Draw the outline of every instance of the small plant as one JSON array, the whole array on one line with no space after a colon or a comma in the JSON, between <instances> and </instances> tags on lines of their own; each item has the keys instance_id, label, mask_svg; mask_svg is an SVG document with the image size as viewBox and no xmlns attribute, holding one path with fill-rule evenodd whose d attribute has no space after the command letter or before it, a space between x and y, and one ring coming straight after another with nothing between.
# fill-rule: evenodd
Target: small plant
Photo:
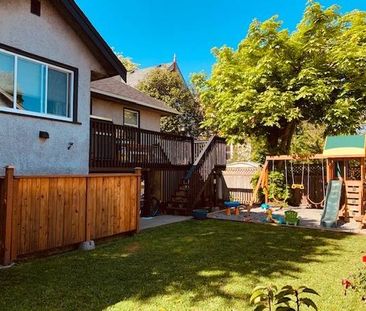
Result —
<instances>
[{"instance_id":1,"label":"small plant","mask_svg":"<svg viewBox=\"0 0 366 311\"><path fill-rule=\"evenodd\" d=\"M360 295L361 299L365 302L366 302L366 269L364 266L363 268L358 270L357 272L350 274L348 278L342 280L342 284L344 289L344 294L345 296L350 289ZM364 256L362 261L366 262L366 256Z\"/></svg>"},{"instance_id":2,"label":"small plant","mask_svg":"<svg viewBox=\"0 0 366 311\"><path fill-rule=\"evenodd\" d=\"M289 285L283 286L278 293L277 287L273 285L266 287L262 286L256 287L253 291L250 299L250 303L256 305L254 311L261 311L265 310L274 311L300 311L303 305L304 306L318 310L317 306L313 300L305 295L319 295L316 291L312 289L305 286L302 286L298 288L295 288Z\"/></svg>"},{"instance_id":3,"label":"small plant","mask_svg":"<svg viewBox=\"0 0 366 311\"><path fill-rule=\"evenodd\" d=\"M255 311L269 310L270 311L275 310L274 307L274 303L275 295L277 292L277 287L273 285L269 285L271 286L259 286L254 289L250 298L250 304L252 304L256 305Z\"/></svg>"},{"instance_id":4,"label":"small plant","mask_svg":"<svg viewBox=\"0 0 366 311\"><path fill-rule=\"evenodd\" d=\"M290 191L289 187L286 183L284 174L282 172L276 171L271 171L269 174L268 179L269 183L268 188L269 199L276 201L282 201L281 204L285 207L287 207L287 201L290 197Z\"/></svg>"},{"instance_id":5,"label":"small plant","mask_svg":"<svg viewBox=\"0 0 366 311\"><path fill-rule=\"evenodd\" d=\"M318 310L318 309L314 301L311 298L304 296L309 294L314 295L320 295L316 291L312 289L305 286L302 286L298 288L295 288L289 285L282 287L280 292L276 296L277 304L281 306L276 309L278 311L300 311L301 307L304 306L313 308L314 310Z\"/></svg>"}]
</instances>

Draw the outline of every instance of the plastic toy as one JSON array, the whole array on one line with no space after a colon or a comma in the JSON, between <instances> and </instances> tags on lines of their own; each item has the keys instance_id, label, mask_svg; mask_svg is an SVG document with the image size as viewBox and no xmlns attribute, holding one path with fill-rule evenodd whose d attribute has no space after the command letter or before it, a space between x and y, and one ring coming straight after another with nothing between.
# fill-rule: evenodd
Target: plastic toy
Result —
<instances>
[{"instance_id":1,"label":"plastic toy","mask_svg":"<svg viewBox=\"0 0 366 311\"><path fill-rule=\"evenodd\" d=\"M293 225L297 226L299 224L300 220L300 219L297 212L292 210L289 210L285 212L285 223L288 225Z\"/></svg>"}]
</instances>

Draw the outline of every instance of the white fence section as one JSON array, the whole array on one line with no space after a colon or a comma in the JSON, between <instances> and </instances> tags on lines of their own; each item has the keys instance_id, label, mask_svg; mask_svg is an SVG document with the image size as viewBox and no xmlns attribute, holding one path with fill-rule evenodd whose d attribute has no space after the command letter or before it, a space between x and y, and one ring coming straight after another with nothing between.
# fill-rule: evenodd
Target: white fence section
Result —
<instances>
[{"instance_id":1,"label":"white fence section","mask_svg":"<svg viewBox=\"0 0 366 311\"><path fill-rule=\"evenodd\" d=\"M231 200L239 201L243 204L248 204L252 198L253 188L251 182L252 177L256 172L260 170L260 168L250 167L228 167L223 173L224 178L230 194Z\"/></svg>"}]
</instances>

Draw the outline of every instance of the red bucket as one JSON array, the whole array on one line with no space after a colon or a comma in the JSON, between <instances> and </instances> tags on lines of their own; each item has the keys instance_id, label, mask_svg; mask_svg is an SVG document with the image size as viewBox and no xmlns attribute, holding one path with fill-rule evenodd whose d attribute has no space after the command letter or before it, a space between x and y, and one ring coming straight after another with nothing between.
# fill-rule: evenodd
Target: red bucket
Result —
<instances>
[{"instance_id":1,"label":"red bucket","mask_svg":"<svg viewBox=\"0 0 366 311\"><path fill-rule=\"evenodd\" d=\"M365 254L362 258L362 262L365 263L366 263L366 256Z\"/></svg>"}]
</instances>

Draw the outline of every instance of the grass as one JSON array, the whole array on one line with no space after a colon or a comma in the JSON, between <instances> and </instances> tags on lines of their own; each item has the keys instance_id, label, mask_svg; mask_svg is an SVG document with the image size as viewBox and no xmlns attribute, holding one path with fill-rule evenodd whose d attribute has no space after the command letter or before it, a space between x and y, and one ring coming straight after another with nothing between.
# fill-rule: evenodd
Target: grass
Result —
<instances>
[{"instance_id":1,"label":"grass","mask_svg":"<svg viewBox=\"0 0 366 311\"><path fill-rule=\"evenodd\" d=\"M91 252L75 251L47 258L37 259L21 263L8 270L0 270L0 310L204 310L254 310L248 303L248 298L253 287L259 284L294 285L306 285L315 289L320 293L321 297L316 299L320 310L327 311L345 310L349 311L364 310L365 306L356 295L343 296L341 278L361 265L360 260L361 254L366 248L365 237L339 233L262 225L227 222L211 220L202 222L190 221L147 230L133 237L120 238L98 245L96 250Z\"/></svg>"}]
</instances>

